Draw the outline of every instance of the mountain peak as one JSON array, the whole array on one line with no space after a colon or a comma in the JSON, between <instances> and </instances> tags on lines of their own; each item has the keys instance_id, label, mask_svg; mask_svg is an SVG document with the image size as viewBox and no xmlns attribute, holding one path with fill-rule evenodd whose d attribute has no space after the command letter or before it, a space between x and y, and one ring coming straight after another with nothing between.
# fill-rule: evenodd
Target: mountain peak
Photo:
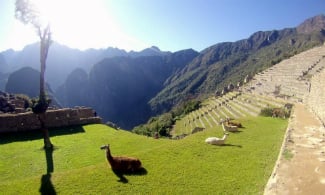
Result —
<instances>
[{"instance_id":1,"label":"mountain peak","mask_svg":"<svg viewBox=\"0 0 325 195\"><path fill-rule=\"evenodd\" d=\"M319 32L325 29L325 16L322 14L315 16L306 20L296 28L298 33L302 34L306 34L314 32Z\"/></svg>"},{"instance_id":2,"label":"mountain peak","mask_svg":"<svg viewBox=\"0 0 325 195\"><path fill-rule=\"evenodd\" d=\"M139 52L131 51L130 50L129 55L133 57L146 56L163 56L169 54L170 54L170 52L162 51L156 46L151 46L151 47L144 49L143 50Z\"/></svg>"},{"instance_id":3,"label":"mountain peak","mask_svg":"<svg viewBox=\"0 0 325 195\"><path fill-rule=\"evenodd\" d=\"M161 50L156 46L151 46L150 48L143 49L143 50L139 52L142 52L157 53L161 53Z\"/></svg>"},{"instance_id":4,"label":"mountain peak","mask_svg":"<svg viewBox=\"0 0 325 195\"><path fill-rule=\"evenodd\" d=\"M160 52L161 50L156 46L152 46L148 49L150 49Z\"/></svg>"}]
</instances>

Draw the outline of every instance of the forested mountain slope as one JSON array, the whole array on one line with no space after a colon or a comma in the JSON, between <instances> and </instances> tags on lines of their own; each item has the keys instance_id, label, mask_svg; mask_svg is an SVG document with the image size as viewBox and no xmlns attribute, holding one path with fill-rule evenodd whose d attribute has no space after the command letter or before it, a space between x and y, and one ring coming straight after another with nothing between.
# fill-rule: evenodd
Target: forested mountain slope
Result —
<instances>
[{"instance_id":1,"label":"forested mountain slope","mask_svg":"<svg viewBox=\"0 0 325 195\"><path fill-rule=\"evenodd\" d=\"M321 15L307 20L296 28L289 28L281 30L276 30L261 32L256 32L247 39L242 40L235 42L220 43L212 46L204 50L190 63L179 72L171 76L164 88L157 96L149 102L154 112L159 113L167 110L177 103L182 101L190 97L195 97L214 93L216 90L221 89L231 83L236 84L241 81L248 75L252 76L261 71L289 57L323 43L325 39L325 17Z\"/></svg>"}]
</instances>

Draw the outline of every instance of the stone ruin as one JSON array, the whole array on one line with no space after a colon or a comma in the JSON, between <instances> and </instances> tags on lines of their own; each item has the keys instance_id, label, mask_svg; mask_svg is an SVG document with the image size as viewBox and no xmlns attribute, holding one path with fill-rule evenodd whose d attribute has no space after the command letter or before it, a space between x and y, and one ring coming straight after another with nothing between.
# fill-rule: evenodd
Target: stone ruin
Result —
<instances>
[{"instance_id":1,"label":"stone ruin","mask_svg":"<svg viewBox=\"0 0 325 195\"><path fill-rule=\"evenodd\" d=\"M23 99L16 96L12 94L10 94L0 91L0 114L2 113L6 113L10 112L11 113L16 112L14 113L24 112L25 108L25 102Z\"/></svg>"},{"instance_id":2,"label":"stone ruin","mask_svg":"<svg viewBox=\"0 0 325 195\"><path fill-rule=\"evenodd\" d=\"M35 130L40 129L41 125L37 115L32 112L25 109L25 100L17 96L0 91L0 133ZM91 124L98 123L102 123L102 119L96 115L93 109L86 107L65 108L59 109L49 107L45 114L45 126L48 128L57 128L69 126Z\"/></svg>"},{"instance_id":3,"label":"stone ruin","mask_svg":"<svg viewBox=\"0 0 325 195\"><path fill-rule=\"evenodd\" d=\"M74 108L68 108L52 110L48 110L45 115L45 126L48 128L57 128L69 126L91 124L98 123L102 123L101 118L94 115L93 109L84 107L78 107ZM37 115L30 111L22 113L14 114L0 114L0 133L9 132L36 130L41 128L41 125Z\"/></svg>"}]
</instances>

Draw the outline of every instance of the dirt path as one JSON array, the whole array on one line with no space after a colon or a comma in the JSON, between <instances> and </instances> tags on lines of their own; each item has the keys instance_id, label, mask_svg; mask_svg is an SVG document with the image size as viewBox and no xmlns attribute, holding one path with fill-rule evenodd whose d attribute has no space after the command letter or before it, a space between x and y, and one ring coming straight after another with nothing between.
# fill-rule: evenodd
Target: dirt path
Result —
<instances>
[{"instance_id":1,"label":"dirt path","mask_svg":"<svg viewBox=\"0 0 325 195\"><path fill-rule=\"evenodd\" d=\"M295 109L288 127L287 136L283 146L282 152L277 163L276 168L266 187L264 192L266 195L273 194L281 195L292 194L325 194L325 129L312 113L306 109L304 105L299 103L300 104L296 104ZM290 151L288 152L284 152L283 151Z\"/></svg>"}]
</instances>

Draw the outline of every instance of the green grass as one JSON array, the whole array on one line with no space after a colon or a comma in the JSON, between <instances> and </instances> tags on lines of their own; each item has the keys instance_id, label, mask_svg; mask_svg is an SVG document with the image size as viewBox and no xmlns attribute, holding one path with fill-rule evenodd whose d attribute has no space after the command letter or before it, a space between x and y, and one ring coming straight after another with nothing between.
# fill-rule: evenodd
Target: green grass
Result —
<instances>
[{"instance_id":1,"label":"green grass","mask_svg":"<svg viewBox=\"0 0 325 195\"><path fill-rule=\"evenodd\" d=\"M10 136L1 136L0 147L0 194L39 194L41 186L47 188L53 187L57 194L191 194L261 194L275 163L287 124L287 120L260 117L256 118L246 118L241 121L245 128L240 133L231 133L225 146L214 146L206 144L204 140L211 136L221 136L222 132L220 127L208 129L177 141L165 139L157 140L123 131L118 131L103 125L89 125L82 128L56 130L51 132L51 140L55 145L55 149L52 155L54 171L46 176L48 164L46 160L45 151L41 148L44 142L40 137L30 133L26 134ZM147 173L142 175L125 175L127 182L120 182L118 177L112 172L105 158L105 152L100 150L100 146L109 143L113 155L126 155L140 158Z\"/></svg>"}]
</instances>

